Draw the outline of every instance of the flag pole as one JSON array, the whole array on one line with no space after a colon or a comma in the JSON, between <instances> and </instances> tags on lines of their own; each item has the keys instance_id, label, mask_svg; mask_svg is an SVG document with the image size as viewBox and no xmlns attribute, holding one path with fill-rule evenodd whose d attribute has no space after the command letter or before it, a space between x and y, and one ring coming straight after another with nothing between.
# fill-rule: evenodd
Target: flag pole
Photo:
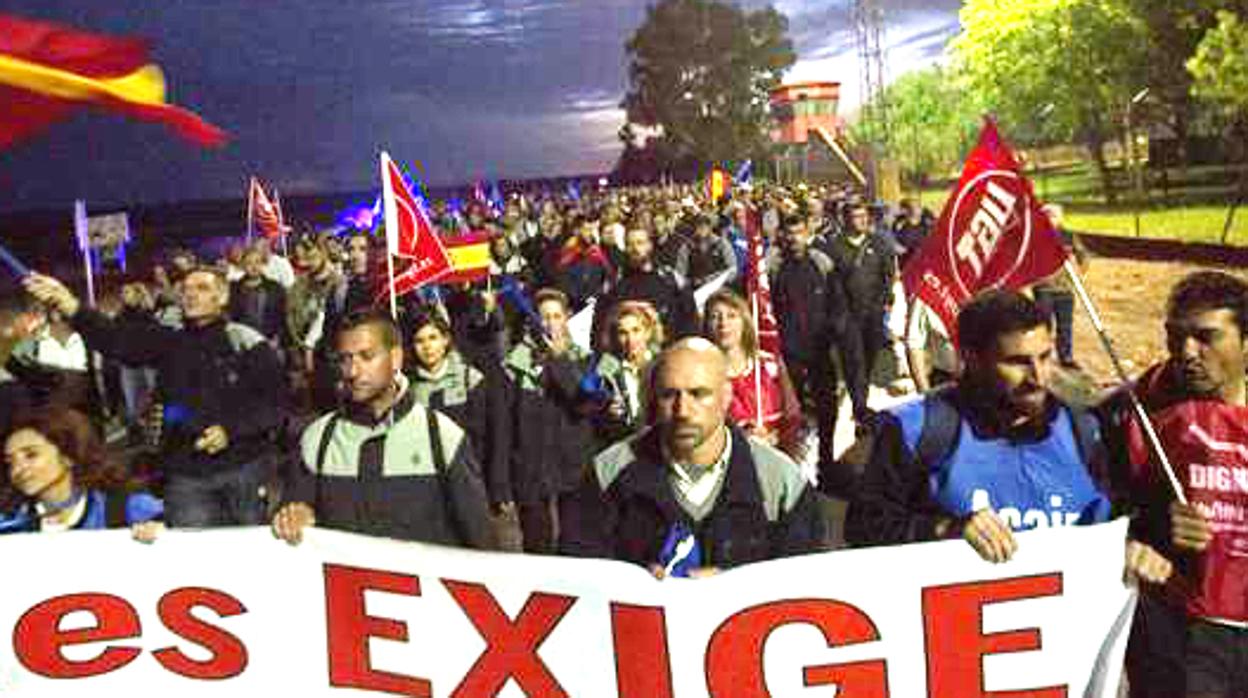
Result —
<instances>
[{"instance_id":1,"label":"flag pole","mask_svg":"<svg viewBox=\"0 0 1248 698\"><path fill-rule=\"evenodd\" d=\"M389 306L392 319L397 322L397 302L395 290L395 280L394 273L393 256L387 248L387 267L389 298ZM388 228L386 233L389 234Z\"/></svg>"},{"instance_id":2,"label":"flag pole","mask_svg":"<svg viewBox=\"0 0 1248 698\"><path fill-rule=\"evenodd\" d=\"M1120 381L1128 383L1128 377L1110 338L1105 329L1098 312L1071 258L1067 257L1064 263L1064 269L1071 280L1077 295L1088 314L1093 325ZM1151 449L1158 458L1178 501L1185 505L1189 503L1178 477L1147 413L1134 390L1128 387L1127 392L1131 407L1144 432Z\"/></svg>"},{"instance_id":3,"label":"flag pole","mask_svg":"<svg viewBox=\"0 0 1248 698\"><path fill-rule=\"evenodd\" d=\"M288 243L288 237L286 231L286 226L284 216L281 205L280 192L274 189L275 206L277 210L278 226L279 239L281 243L282 256L289 258Z\"/></svg>"},{"instance_id":4,"label":"flag pole","mask_svg":"<svg viewBox=\"0 0 1248 698\"><path fill-rule=\"evenodd\" d=\"M253 209L254 203L254 198L252 194L255 181L254 177L249 179L247 186L247 213L246 240L248 244L252 243L254 220L254 213Z\"/></svg>"},{"instance_id":5,"label":"flag pole","mask_svg":"<svg viewBox=\"0 0 1248 698\"><path fill-rule=\"evenodd\" d=\"M763 431L763 419L761 363L761 350L758 345L759 337L759 315L758 292L751 293L752 321L755 338L755 355L753 359L754 365L753 369L754 377L756 424L759 430Z\"/></svg>"},{"instance_id":6,"label":"flag pole","mask_svg":"<svg viewBox=\"0 0 1248 698\"><path fill-rule=\"evenodd\" d=\"M93 309L96 305L96 297L94 283L94 277L91 248L89 234L89 224L85 200L75 200L74 215L75 235L83 257L88 303Z\"/></svg>"}]
</instances>

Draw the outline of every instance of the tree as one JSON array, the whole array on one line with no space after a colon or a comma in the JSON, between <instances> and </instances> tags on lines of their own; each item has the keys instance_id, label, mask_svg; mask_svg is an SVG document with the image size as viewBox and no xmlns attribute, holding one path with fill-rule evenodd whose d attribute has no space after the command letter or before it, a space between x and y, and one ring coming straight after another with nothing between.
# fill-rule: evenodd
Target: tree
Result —
<instances>
[{"instance_id":1,"label":"tree","mask_svg":"<svg viewBox=\"0 0 1248 698\"><path fill-rule=\"evenodd\" d=\"M656 133L647 141L656 161L665 170L692 159L706 164L762 155L768 150L768 100L770 90L779 85L782 72L794 63L797 58L787 34L787 18L771 7L751 12L719 0L662 0L648 9L645 21L626 43L630 87L621 105L626 111L628 124L620 136L626 147L624 158L636 158L635 127Z\"/></svg>"},{"instance_id":2,"label":"tree","mask_svg":"<svg viewBox=\"0 0 1248 698\"><path fill-rule=\"evenodd\" d=\"M1105 155L1105 145L1116 135L1125 135L1125 118L1131 98L1145 85L1138 68L1147 58L1147 28L1122 0L1037 0L1025 3L1002 3L997 0L967 0L959 15L963 29L952 45L956 66L980 101L996 112L1003 125L1025 141L1032 137L1085 141L1093 154L1107 199L1115 200L1115 191Z\"/></svg>"},{"instance_id":3,"label":"tree","mask_svg":"<svg viewBox=\"0 0 1248 698\"><path fill-rule=\"evenodd\" d=\"M1195 96L1220 106L1240 116L1248 115L1248 25L1233 12L1222 10L1217 13L1217 25L1208 31L1198 45L1194 55L1185 63L1193 78L1192 91Z\"/></svg>"},{"instance_id":4,"label":"tree","mask_svg":"<svg viewBox=\"0 0 1248 698\"><path fill-rule=\"evenodd\" d=\"M905 73L888 86L883 96L886 103L891 127L886 139L871 132L873 122L860 120L851 131L851 138L859 143L880 141L888 155L898 162L903 173L919 186L922 179L932 173L944 173L956 168L981 125L982 110L974 99L970 98L951 72L940 66Z\"/></svg>"},{"instance_id":5,"label":"tree","mask_svg":"<svg viewBox=\"0 0 1248 698\"><path fill-rule=\"evenodd\" d=\"M1187 65L1193 79L1192 92L1197 98L1213 104L1223 110L1233 123L1232 131L1238 132L1239 160L1248 157L1248 23L1241 21L1238 15L1229 11L1218 11L1217 25L1207 32ZM1230 207L1222 236L1224 244L1230 231L1236 211L1248 191L1248 169L1240 169L1239 190L1234 204Z\"/></svg>"}]
</instances>

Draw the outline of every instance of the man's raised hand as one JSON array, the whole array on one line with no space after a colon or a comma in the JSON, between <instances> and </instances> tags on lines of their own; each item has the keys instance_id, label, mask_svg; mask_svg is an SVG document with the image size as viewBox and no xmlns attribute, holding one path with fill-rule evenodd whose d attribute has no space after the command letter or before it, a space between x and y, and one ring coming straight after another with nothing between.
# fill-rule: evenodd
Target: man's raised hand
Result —
<instances>
[{"instance_id":1,"label":"man's raised hand","mask_svg":"<svg viewBox=\"0 0 1248 698\"><path fill-rule=\"evenodd\" d=\"M22 280L23 287L30 295L40 302L58 311L66 318L74 316L81 305L77 298L67 287L54 277L32 272Z\"/></svg>"}]
</instances>

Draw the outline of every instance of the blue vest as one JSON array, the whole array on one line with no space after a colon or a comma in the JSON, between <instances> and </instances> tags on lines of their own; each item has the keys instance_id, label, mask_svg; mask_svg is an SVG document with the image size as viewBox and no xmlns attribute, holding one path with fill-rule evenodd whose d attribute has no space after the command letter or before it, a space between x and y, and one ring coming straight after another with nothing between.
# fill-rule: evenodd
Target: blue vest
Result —
<instances>
[{"instance_id":1,"label":"blue vest","mask_svg":"<svg viewBox=\"0 0 1248 698\"><path fill-rule=\"evenodd\" d=\"M1090 524L1108 520L1111 510L1110 500L1099 488L1088 471L1075 437L1070 410L1061 408L1049 426L1049 435L1041 441L1017 444L1005 438L979 439L966 419L961 420L956 444L950 454L929 466L928 476L933 500L945 511L960 518L989 506L1015 531L1047 527ZM905 445L911 454L916 454L924 419L926 398L896 407L891 412L901 424Z\"/></svg>"}]
</instances>

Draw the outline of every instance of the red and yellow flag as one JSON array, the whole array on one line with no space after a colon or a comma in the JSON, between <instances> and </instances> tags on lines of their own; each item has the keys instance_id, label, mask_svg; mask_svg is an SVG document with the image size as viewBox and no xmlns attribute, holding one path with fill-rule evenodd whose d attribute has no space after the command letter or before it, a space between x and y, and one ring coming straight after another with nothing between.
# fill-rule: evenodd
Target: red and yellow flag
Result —
<instances>
[{"instance_id":1,"label":"red and yellow flag","mask_svg":"<svg viewBox=\"0 0 1248 698\"><path fill-rule=\"evenodd\" d=\"M136 118L165 124L181 136L202 146L218 146L226 141L226 133L191 112L167 103L164 75L158 66L148 61L149 45L145 40L127 37L112 37L80 31L61 25L0 14L0 105L0 149L37 133L69 116L75 108L93 105Z\"/></svg>"}]
</instances>

